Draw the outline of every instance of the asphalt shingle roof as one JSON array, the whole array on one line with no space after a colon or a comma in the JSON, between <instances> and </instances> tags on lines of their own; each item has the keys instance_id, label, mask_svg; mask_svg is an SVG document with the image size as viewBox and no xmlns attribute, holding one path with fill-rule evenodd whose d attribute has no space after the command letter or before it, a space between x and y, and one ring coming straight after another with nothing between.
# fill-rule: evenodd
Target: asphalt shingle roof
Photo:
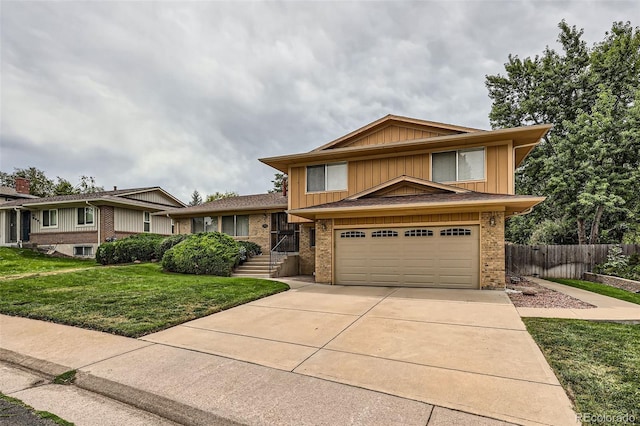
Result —
<instances>
[{"instance_id":1,"label":"asphalt shingle roof","mask_svg":"<svg viewBox=\"0 0 640 426\"><path fill-rule=\"evenodd\" d=\"M162 213L185 216L193 214L195 215L215 212L253 210L280 209L286 209L288 206L288 198L280 193L269 193L265 194L259 194L238 196L220 199L198 205L185 208L167 210Z\"/></svg>"},{"instance_id":2,"label":"asphalt shingle roof","mask_svg":"<svg viewBox=\"0 0 640 426\"><path fill-rule=\"evenodd\" d=\"M109 199L109 197L155 189L159 189L159 187L147 187L143 188L123 189L118 190L94 192L95 193L78 194L64 195L48 197L37 198L25 200L16 200L1 204L3 207L12 206L19 206L37 203L50 203L74 201L93 200L101 198Z\"/></svg>"}]
</instances>

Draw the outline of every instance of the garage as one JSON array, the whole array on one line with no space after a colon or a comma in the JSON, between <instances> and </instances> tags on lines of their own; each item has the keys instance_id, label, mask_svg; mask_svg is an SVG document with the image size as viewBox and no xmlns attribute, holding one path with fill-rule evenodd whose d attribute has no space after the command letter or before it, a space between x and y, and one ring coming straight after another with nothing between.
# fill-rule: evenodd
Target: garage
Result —
<instances>
[{"instance_id":1,"label":"garage","mask_svg":"<svg viewBox=\"0 0 640 426\"><path fill-rule=\"evenodd\" d=\"M335 230L335 283L343 285L363 285L479 289L479 225L455 225L454 226L351 229Z\"/></svg>"}]
</instances>

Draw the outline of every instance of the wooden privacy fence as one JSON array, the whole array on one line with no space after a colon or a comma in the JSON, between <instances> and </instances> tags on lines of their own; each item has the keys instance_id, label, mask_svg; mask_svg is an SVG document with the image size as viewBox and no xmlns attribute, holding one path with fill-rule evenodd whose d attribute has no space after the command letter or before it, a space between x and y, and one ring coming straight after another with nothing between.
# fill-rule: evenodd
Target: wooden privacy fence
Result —
<instances>
[{"instance_id":1,"label":"wooden privacy fence","mask_svg":"<svg viewBox=\"0 0 640 426\"><path fill-rule=\"evenodd\" d=\"M608 251L613 245L608 244L592 245L539 245L531 246L507 244L505 250L506 270L508 274L523 276L535 276L557 278L582 279L584 272L592 272L595 266L606 261ZM634 253L640 253L640 244L621 245L624 255L630 255Z\"/></svg>"}]
</instances>

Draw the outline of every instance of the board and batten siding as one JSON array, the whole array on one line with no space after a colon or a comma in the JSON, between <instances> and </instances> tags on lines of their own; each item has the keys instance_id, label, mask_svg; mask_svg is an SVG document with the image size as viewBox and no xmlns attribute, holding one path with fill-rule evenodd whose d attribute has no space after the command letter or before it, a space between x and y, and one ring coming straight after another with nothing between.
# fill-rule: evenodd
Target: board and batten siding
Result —
<instances>
[{"instance_id":1,"label":"board and batten siding","mask_svg":"<svg viewBox=\"0 0 640 426\"><path fill-rule=\"evenodd\" d=\"M339 201L349 196L356 194L404 175L425 180L431 180L430 163L430 152L409 155L399 155L391 157L355 160L348 161L348 191L334 191L310 193L306 193L306 166L292 167L289 174L290 190L290 210ZM477 181L447 183L451 185L480 192L508 194L513 193L513 172L509 158L512 151L508 143L486 147L485 168L485 179ZM453 150L457 148L452 148L440 151Z\"/></svg>"},{"instance_id":2,"label":"board and batten siding","mask_svg":"<svg viewBox=\"0 0 640 426\"><path fill-rule=\"evenodd\" d=\"M97 212L94 212L94 224L90 225L77 225L77 207L72 208L58 208L57 219L58 223L57 227L43 227L42 225L43 215L42 210L38 211L32 211L31 228L31 233L42 233L81 232L97 231ZM33 219L34 214L37 218L37 220Z\"/></svg>"},{"instance_id":3,"label":"board and batten siding","mask_svg":"<svg viewBox=\"0 0 640 426\"><path fill-rule=\"evenodd\" d=\"M116 207L114 210L114 230L117 232L128 232L143 233L144 231L143 219L144 219L143 211L120 208ZM163 216L151 216L151 228L150 233L167 234L171 234L171 219Z\"/></svg>"},{"instance_id":4,"label":"board and batten siding","mask_svg":"<svg viewBox=\"0 0 640 426\"><path fill-rule=\"evenodd\" d=\"M128 195L124 196L123 198L135 199L136 200L154 203L169 206L182 207L173 200L167 197L159 191L154 191L152 192L146 192Z\"/></svg>"},{"instance_id":5,"label":"board and batten siding","mask_svg":"<svg viewBox=\"0 0 640 426\"><path fill-rule=\"evenodd\" d=\"M418 127L393 125L390 125L384 128L370 132L364 135L355 141L351 141L340 144L334 147L347 147L377 145L387 143L427 138L456 134L461 132L433 127L423 126Z\"/></svg>"}]
</instances>

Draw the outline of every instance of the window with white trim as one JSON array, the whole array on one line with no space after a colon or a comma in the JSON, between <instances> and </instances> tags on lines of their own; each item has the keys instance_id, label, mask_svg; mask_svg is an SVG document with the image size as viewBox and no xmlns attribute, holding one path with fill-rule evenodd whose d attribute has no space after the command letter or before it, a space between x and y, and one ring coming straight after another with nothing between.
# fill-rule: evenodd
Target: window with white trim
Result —
<instances>
[{"instance_id":1,"label":"window with white trim","mask_svg":"<svg viewBox=\"0 0 640 426\"><path fill-rule=\"evenodd\" d=\"M43 210L42 213L42 227L45 228L54 228L58 226L57 218L58 214L58 210L56 209L52 209L50 210Z\"/></svg>"},{"instance_id":2,"label":"window with white trim","mask_svg":"<svg viewBox=\"0 0 640 426\"><path fill-rule=\"evenodd\" d=\"M150 232L151 230L151 219L150 212L146 211L144 211L143 214L143 232Z\"/></svg>"},{"instance_id":3,"label":"window with white trim","mask_svg":"<svg viewBox=\"0 0 640 426\"><path fill-rule=\"evenodd\" d=\"M249 236L249 215L232 215L230 216L222 216L221 226L222 232L228 235L233 236Z\"/></svg>"},{"instance_id":4,"label":"window with white trim","mask_svg":"<svg viewBox=\"0 0 640 426\"><path fill-rule=\"evenodd\" d=\"M81 207L77 209L77 225L81 226L90 225L94 224L94 207Z\"/></svg>"},{"instance_id":5,"label":"window with white trim","mask_svg":"<svg viewBox=\"0 0 640 426\"><path fill-rule=\"evenodd\" d=\"M93 255L93 247L91 246L75 246L74 249L74 256L88 257L92 257Z\"/></svg>"},{"instance_id":6,"label":"window with white trim","mask_svg":"<svg viewBox=\"0 0 640 426\"><path fill-rule=\"evenodd\" d=\"M453 182L458 181L481 180L485 178L485 148L474 148L471 149L432 153L432 180L435 182Z\"/></svg>"},{"instance_id":7,"label":"window with white trim","mask_svg":"<svg viewBox=\"0 0 640 426\"><path fill-rule=\"evenodd\" d=\"M307 166L306 170L307 182L306 181L307 192L339 191L340 190L347 190L347 165L346 161L341 163L335 163Z\"/></svg>"}]
</instances>

